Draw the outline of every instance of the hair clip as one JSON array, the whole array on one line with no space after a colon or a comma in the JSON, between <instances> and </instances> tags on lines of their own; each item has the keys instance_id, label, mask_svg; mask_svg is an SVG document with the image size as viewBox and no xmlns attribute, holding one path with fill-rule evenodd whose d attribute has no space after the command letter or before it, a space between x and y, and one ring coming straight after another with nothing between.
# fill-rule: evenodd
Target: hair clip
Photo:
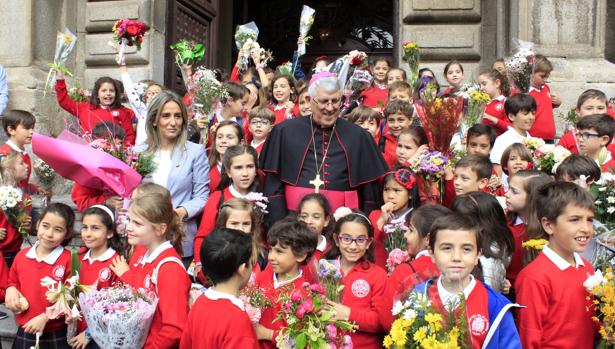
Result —
<instances>
[{"instance_id":1,"label":"hair clip","mask_svg":"<svg viewBox=\"0 0 615 349\"><path fill-rule=\"evenodd\" d=\"M367 218L364 214L357 212L353 212L350 208L342 206L342 207L337 208L333 215L334 218L336 222L345 217L349 215L355 215L359 216L363 218L368 222L370 222L369 218Z\"/></svg>"},{"instance_id":2,"label":"hair clip","mask_svg":"<svg viewBox=\"0 0 615 349\"><path fill-rule=\"evenodd\" d=\"M410 169L406 168L401 168L393 172L390 173L394 175L394 176L397 182L404 187L409 190L413 188L415 186L416 182L416 178L412 171Z\"/></svg>"}]
</instances>

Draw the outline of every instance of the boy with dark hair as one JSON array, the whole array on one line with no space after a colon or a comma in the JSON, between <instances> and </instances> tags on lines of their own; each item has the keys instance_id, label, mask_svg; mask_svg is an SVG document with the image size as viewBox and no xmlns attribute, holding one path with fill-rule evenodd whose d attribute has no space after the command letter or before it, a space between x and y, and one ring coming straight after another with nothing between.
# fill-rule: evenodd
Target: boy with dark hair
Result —
<instances>
[{"instance_id":1,"label":"boy with dark hair","mask_svg":"<svg viewBox=\"0 0 615 349\"><path fill-rule=\"evenodd\" d=\"M583 117L577 124L577 129L576 136L579 146L580 154L588 156L596 162L603 172L608 171L615 172L615 161L612 157L611 152L607 151L607 146L612 142L615 131L615 121L609 116L605 114L596 114Z\"/></svg>"},{"instance_id":2,"label":"boy with dark hair","mask_svg":"<svg viewBox=\"0 0 615 349\"><path fill-rule=\"evenodd\" d=\"M394 100L387 104L384 113L386 119L388 131L383 134L378 141L378 145L389 167L394 167L397 163L396 155L397 139L403 128L411 126L414 109L411 103L401 100Z\"/></svg>"},{"instance_id":3,"label":"boy with dark hair","mask_svg":"<svg viewBox=\"0 0 615 349\"><path fill-rule=\"evenodd\" d=\"M601 170L594 160L586 156L572 154L562 161L556 170L556 180L568 182L573 182L579 185L583 186L583 181L587 187L588 186L600 179L601 174ZM585 176L583 180L581 180L581 176Z\"/></svg>"},{"instance_id":4,"label":"boy with dark hair","mask_svg":"<svg viewBox=\"0 0 615 349\"><path fill-rule=\"evenodd\" d=\"M525 138L530 137L529 131L532 127L535 121L535 113L537 108L536 101L533 97L527 94L517 94L507 98L504 106L506 114L513 125L508 130L496 138L494 145L491 151L490 159L499 175L501 172L501 160L502 154L506 148L512 144L517 143L522 143Z\"/></svg>"},{"instance_id":5,"label":"boy with dark hair","mask_svg":"<svg viewBox=\"0 0 615 349\"><path fill-rule=\"evenodd\" d=\"M275 122L275 113L265 106L258 106L251 110L248 115L249 127L249 132L252 136L252 140L250 144L257 152L260 157L261 150Z\"/></svg>"},{"instance_id":6,"label":"boy with dark hair","mask_svg":"<svg viewBox=\"0 0 615 349\"><path fill-rule=\"evenodd\" d=\"M212 281L213 286L207 289L203 295L196 300L188 316L188 321L181 337L180 349L199 348L218 349L231 348L258 348L258 341L251 321L245 310L245 305L239 298L239 291L247 284L251 274L254 255L252 239L251 235L238 230L221 228L213 231L206 238L201 248L200 255L205 275Z\"/></svg>"},{"instance_id":7,"label":"boy with dark hair","mask_svg":"<svg viewBox=\"0 0 615 349\"><path fill-rule=\"evenodd\" d=\"M480 123L469 128L467 132L466 149L468 154L479 154L489 156L492 148L493 148L496 138L496 133L493 127Z\"/></svg>"},{"instance_id":8,"label":"boy with dark hair","mask_svg":"<svg viewBox=\"0 0 615 349\"><path fill-rule=\"evenodd\" d=\"M8 156L12 150L18 152L21 156L24 163L27 167L27 178L16 184L19 188L32 194L40 193L48 196L48 193L40 190L38 186L29 183L29 179L31 174L32 169L31 158L25 149L25 145L31 144L36 120L34 116L29 112L22 110L11 110L5 112L2 116L2 125L5 132L9 139L5 144L0 147L0 154L3 156Z\"/></svg>"},{"instance_id":9,"label":"boy with dark hair","mask_svg":"<svg viewBox=\"0 0 615 349\"><path fill-rule=\"evenodd\" d=\"M544 55L536 55L533 67L533 72L531 76L531 85L528 92L536 101L537 105L535 116L536 121L529 132L535 137L541 138L548 142L552 143L555 138L555 124L554 120L553 109L559 107L561 100L558 96L551 94L549 86L546 83L553 69L551 62Z\"/></svg>"},{"instance_id":10,"label":"boy with dark hair","mask_svg":"<svg viewBox=\"0 0 615 349\"><path fill-rule=\"evenodd\" d=\"M476 191L483 191L487 186L491 177L493 169L493 166L486 156L479 154L472 154L464 157L455 165L454 183L456 195L461 195Z\"/></svg>"},{"instance_id":11,"label":"boy with dark hair","mask_svg":"<svg viewBox=\"0 0 615 349\"><path fill-rule=\"evenodd\" d=\"M293 218L286 218L275 223L267 233L267 241L270 247L268 258L269 263L263 272L256 277L256 285L265 290L265 295L273 305L263 309L260 321L255 326L256 332L261 348L276 348L276 338L280 329L287 325L282 321L275 319L282 308L279 299L280 293L295 290L303 291L302 284L307 281L300 266L307 264L317 245L317 237L307 225Z\"/></svg>"}]
</instances>

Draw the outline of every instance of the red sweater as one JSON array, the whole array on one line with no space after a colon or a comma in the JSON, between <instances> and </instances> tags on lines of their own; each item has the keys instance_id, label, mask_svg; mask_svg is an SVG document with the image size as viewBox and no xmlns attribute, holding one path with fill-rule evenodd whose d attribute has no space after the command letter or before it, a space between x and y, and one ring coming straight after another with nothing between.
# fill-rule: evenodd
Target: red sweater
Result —
<instances>
[{"instance_id":1,"label":"red sweater","mask_svg":"<svg viewBox=\"0 0 615 349\"><path fill-rule=\"evenodd\" d=\"M595 312L587 310L592 302L587 300L588 294L582 284L594 271L589 261L583 260L584 265L577 268L571 266L563 271L542 252L537 258L519 273L515 286L518 303L527 307L519 311L518 320L518 328L523 348L530 349L538 348L545 349L550 348L565 349L592 348L595 330L592 318Z\"/></svg>"},{"instance_id":2,"label":"red sweater","mask_svg":"<svg viewBox=\"0 0 615 349\"><path fill-rule=\"evenodd\" d=\"M386 262L388 254L385 248L385 241L387 236L386 232L378 228L377 222L381 215L381 210L374 210L370 213L369 218L374 230L373 249L375 264L382 268L386 268Z\"/></svg>"},{"instance_id":3,"label":"red sweater","mask_svg":"<svg viewBox=\"0 0 615 349\"><path fill-rule=\"evenodd\" d=\"M600 166L602 172L608 172L615 173L615 159L612 158L612 159L606 162Z\"/></svg>"},{"instance_id":4,"label":"red sweater","mask_svg":"<svg viewBox=\"0 0 615 349\"><path fill-rule=\"evenodd\" d=\"M29 183L29 179L32 171L31 159L28 153L24 151L20 152L22 159L24 163L27 167L27 178L17 183L18 187L28 193L34 194L38 191L39 187L36 185ZM0 154L3 156L8 156L12 151L16 151L7 143L6 143L0 147Z\"/></svg>"},{"instance_id":5,"label":"red sweater","mask_svg":"<svg viewBox=\"0 0 615 349\"><path fill-rule=\"evenodd\" d=\"M254 328L247 313L229 300L225 299L212 300L206 296L200 296L194 304L188 316L188 321L183 331L180 343L180 349L215 349L238 348L254 349L258 348L258 342Z\"/></svg>"},{"instance_id":6,"label":"red sweater","mask_svg":"<svg viewBox=\"0 0 615 349\"><path fill-rule=\"evenodd\" d=\"M516 279L519 273L524 267L524 262L523 258L524 254L522 243L528 240L527 231L527 226L524 222L516 225L515 226L513 221L509 221L508 226L513 234L514 242L514 250L511 259L510 263L506 270L506 277L514 287Z\"/></svg>"},{"instance_id":7,"label":"red sweater","mask_svg":"<svg viewBox=\"0 0 615 349\"><path fill-rule=\"evenodd\" d=\"M217 164L211 166L209 176L210 180L209 184L210 188L210 193L212 193L215 191L221 180L221 174L219 169L218 168Z\"/></svg>"},{"instance_id":8,"label":"red sweater","mask_svg":"<svg viewBox=\"0 0 615 349\"><path fill-rule=\"evenodd\" d=\"M540 90L533 89L528 93L535 98L537 105L537 109L535 115L535 122L529 132L533 137L541 138L545 140L554 140L556 132L553 111L553 106L549 86L545 84Z\"/></svg>"},{"instance_id":9,"label":"red sweater","mask_svg":"<svg viewBox=\"0 0 615 349\"><path fill-rule=\"evenodd\" d=\"M350 322L354 322L358 327L355 333L350 333L353 344L353 348L377 348L381 347L384 331L380 321L384 313L390 313L392 306L392 300L385 300L385 285L387 276L385 270L369 262L366 262L356 265L349 273L343 276L343 282L344 286L341 303L351 308L349 319Z\"/></svg>"},{"instance_id":10,"label":"red sweater","mask_svg":"<svg viewBox=\"0 0 615 349\"><path fill-rule=\"evenodd\" d=\"M214 230L220 204L222 192L218 190L211 194L204 208L202 219L197 233L194 240L194 262L200 262L200 250L204 239L210 232ZM228 186L223 192L224 194L224 200L222 203L234 198Z\"/></svg>"},{"instance_id":11,"label":"red sweater","mask_svg":"<svg viewBox=\"0 0 615 349\"><path fill-rule=\"evenodd\" d=\"M83 211L90 207L94 205L100 204L104 204L108 196L102 190L89 187L83 186L75 182L72 190L71 191L71 197L72 201L76 204L78 210Z\"/></svg>"},{"instance_id":12,"label":"red sweater","mask_svg":"<svg viewBox=\"0 0 615 349\"><path fill-rule=\"evenodd\" d=\"M265 327L274 331L272 341L259 340L259 347L262 349L271 349L276 348L275 338L277 337L279 330L286 326L286 322L277 320L275 319L281 311L282 304L279 300L279 297L282 291L286 292L290 292L295 289L304 291L302 284L307 281L302 275L292 282L276 289L274 286L274 274L269 264L256 278L256 286L264 290L264 294L273 306L262 309L262 314L259 323Z\"/></svg>"},{"instance_id":13,"label":"red sweater","mask_svg":"<svg viewBox=\"0 0 615 349\"><path fill-rule=\"evenodd\" d=\"M82 256L81 267L79 277L80 275L80 282L85 285L97 285L97 289L107 288L116 285L119 279L115 273L113 273L109 267L115 257L120 256L113 249L109 249L98 259L92 261L89 259L86 260L86 255Z\"/></svg>"},{"instance_id":14,"label":"red sweater","mask_svg":"<svg viewBox=\"0 0 615 349\"><path fill-rule=\"evenodd\" d=\"M0 210L0 228L6 229L6 235L4 239L0 240L0 251L7 252L15 252L20 250L23 242L23 238L14 225L9 222L4 212Z\"/></svg>"},{"instance_id":15,"label":"red sweater","mask_svg":"<svg viewBox=\"0 0 615 349\"><path fill-rule=\"evenodd\" d=\"M379 88L373 85L361 94L364 98L363 103L362 104L371 108L381 107L382 108L386 107L386 103L388 98L388 88L386 87L383 89Z\"/></svg>"},{"instance_id":16,"label":"red sweater","mask_svg":"<svg viewBox=\"0 0 615 349\"><path fill-rule=\"evenodd\" d=\"M384 139L384 150L383 155L387 164L391 169L397 165L397 159L396 150L398 141L392 134L387 133L382 136Z\"/></svg>"},{"instance_id":17,"label":"red sweater","mask_svg":"<svg viewBox=\"0 0 615 349\"><path fill-rule=\"evenodd\" d=\"M33 247L21 250L16 256L9 274L9 279L8 286L16 287L28 301L30 307L25 311L16 315L16 322L22 329L24 325L33 318L45 312L47 307L53 304L47 300L45 294L48 289L40 284L41 279L48 276L55 280L64 282L70 276L71 257L71 253L59 245L58 250L54 250L49 256L40 262L26 255ZM44 332L50 332L55 331L66 326L62 318L47 321ZM58 252L54 251L61 251L55 261L51 260L50 255Z\"/></svg>"},{"instance_id":18,"label":"red sweater","mask_svg":"<svg viewBox=\"0 0 615 349\"><path fill-rule=\"evenodd\" d=\"M559 141L557 145L566 148L573 154L579 155L579 150L577 144L573 131L569 131L564 134Z\"/></svg>"},{"instance_id":19,"label":"red sweater","mask_svg":"<svg viewBox=\"0 0 615 349\"><path fill-rule=\"evenodd\" d=\"M304 278L311 283L318 283L318 271L319 261L330 251L332 244L330 241L327 241L327 244L323 252L315 249L309 261L306 265L302 265L301 268L303 271Z\"/></svg>"},{"instance_id":20,"label":"red sweater","mask_svg":"<svg viewBox=\"0 0 615 349\"><path fill-rule=\"evenodd\" d=\"M504 104L506 99L503 95L498 99L493 99L485 108L484 113L492 116L498 119L497 123L494 123L485 119L482 119L482 123L494 127L497 135L498 136L507 130L511 123L506 114L504 108Z\"/></svg>"},{"instance_id":21,"label":"red sweater","mask_svg":"<svg viewBox=\"0 0 615 349\"><path fill-rule=\"evenodd\" d=\"M275 116L274 126L282 122L287 120L287 116L286 115L287 111L287 107L278 108L276 111L276 106L270 104L269 103L268 108L274 112ZM297 104L294 104L291 113L292 111L292 117L295 118L299 115L299 109Z\"/></svg>"},{"instance_id":22,"label":"red sweater","mask_svg":"<svg viewBox=\"0 0 615 349\"><path fill-rule=\"evenodd\" d=\"M9 276L9 269L4 259L2 252L0 252L0 302L4 303L6 290L8 286Z\"/></svg>"},{"instance_id":23,"label":"red sweater","mask_svg":"<svg viewBox=\"0 0 615 349\"><path fill-rule=\"evenodd\" d=\"M120 107L115 109L103 108L92 104L88 102L76 102L69 97L64 79L58 79L55 88L59 105L78 119L84 132L90 133L95 125L100 122L107 121L120 125L124 130L126 134L125 143L130 145L134 145L136 135L132 124L132 120L135 116L134 112L130 109L125 107Z\"/></svg>"},{"instance_id":24,"label":"red sweater","mask_svg":"<svg viewBox=\"0 0 615 349\"><path fill-rule=\"evenodd\" d=\"M160 267L157 280L157 287L151 280L152 274L158 264L167 257L175 257L181 261L181 257L169 243L162 251L158 249L153 253L160 252L155 259L144 264L140 263L147 251L143 246L137 246L129 261L130 270L126 272L120 277L120 281L137 289L142 287L147 291L153 291L158 295L159 300L144 348L148 349L155 348L177 348L188 316L188 300L191 283L187 274L183 267L174 262L167 262Z\"/></svg>"}]
</instances>

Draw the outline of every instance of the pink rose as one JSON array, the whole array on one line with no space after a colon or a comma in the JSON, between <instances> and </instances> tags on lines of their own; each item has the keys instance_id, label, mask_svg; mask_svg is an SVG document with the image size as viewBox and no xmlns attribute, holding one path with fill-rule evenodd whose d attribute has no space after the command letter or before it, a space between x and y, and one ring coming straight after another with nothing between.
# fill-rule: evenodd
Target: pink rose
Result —
<instances>
[{"instance_id":1,"label":"pink rose","mask_svg":"<svg viewBox=\"0 0 615 349\"><path fill-rule=\"evenodd\" d=\"M305 301L299 306L305 308L306 312L312 312L314 309L314 305L312 301L312 300L309 299Z\"/></svg>"},{"instance_id":2,"label":"pink rose","mask_svg":"<svg viewBox=\"0 0 615 349\"><path fill-rule=\"evenodd\" d=\"M310 284L310 289L313 293L314 292L321 294L325 294L325 287L319 284L313 284L311 286Z\"/></svg>"},{"instance_id":3,"label":"pink rose","mask_svg":"<svg viewBox=\"0 0 615 349\"><path fill-rule=\"evenodd\" d=\"M301 292L297 290L295 290L291 293L291 297L290 297L292 302L296 302L300 301L303 297Z\"/></svg>"},{"instance_id":4,"label":"pink rose","mask_svg":"<svg viewBox=\"0 0 615 349\"><path fill-rule=\"evenodd\" d=\"M335 325L331 323L329 323L325 328L327 334L330 339L335 338L337 335L337 329Z\"/></svg>"}]
</instances>

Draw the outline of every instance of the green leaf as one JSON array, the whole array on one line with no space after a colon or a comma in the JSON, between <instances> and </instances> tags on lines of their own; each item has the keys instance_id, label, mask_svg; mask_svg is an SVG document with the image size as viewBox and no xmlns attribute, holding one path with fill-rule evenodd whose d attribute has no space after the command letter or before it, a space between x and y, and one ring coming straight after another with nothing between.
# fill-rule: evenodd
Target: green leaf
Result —
<instances>
[{"instance_id":1,"label":"green leaf","mask_svg":"<svg viewBox=\"0 0 615 349\"><path fill-rule=\"evenodd\" d=\"M73 276L80 272L81 264L79 257L76 251L71 251L71 271L70 275Z\"/></svg>"},{"instance_id":2,"label":"green leaf","mask_svg":"<svg viewBox=\"0 0 615 349\"><path fill-rule=\"evenodd\" d=\"M295 340L297 349L303 349L306 347L307 343L307 338L305 333L302 333L298 335Z\"/></svg>"}]
</instances>

